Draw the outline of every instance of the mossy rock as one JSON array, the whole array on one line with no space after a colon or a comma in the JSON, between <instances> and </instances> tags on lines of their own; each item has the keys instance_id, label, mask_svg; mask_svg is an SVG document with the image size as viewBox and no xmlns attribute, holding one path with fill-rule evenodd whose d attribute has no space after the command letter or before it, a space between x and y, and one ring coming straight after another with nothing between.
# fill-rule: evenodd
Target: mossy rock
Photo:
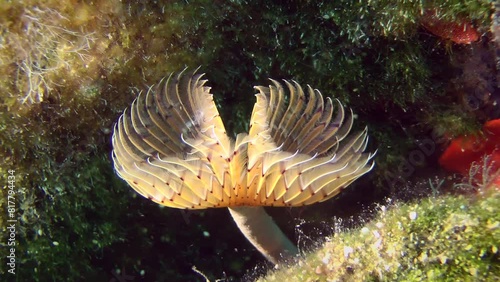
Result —
<instances>
[{"instance_id":1,"label":"mossy rock","mask_svg":"<svg viewBox=\"0 0 500 282\"><path fill-rule=\"evenodd\" d=\"M500 253L499 249L500 235L500 191L494 190L480 196L456 196L452 195L423 199L418 202L406 204L398 203L388 207L380 206L376 218L361 228L337 234L325 239L326 243L317 250L304 255L298 263L270 273L257 281L414 281L418 280L445 281L497 281L500 277Z\"/></svg>"}]
</instances>

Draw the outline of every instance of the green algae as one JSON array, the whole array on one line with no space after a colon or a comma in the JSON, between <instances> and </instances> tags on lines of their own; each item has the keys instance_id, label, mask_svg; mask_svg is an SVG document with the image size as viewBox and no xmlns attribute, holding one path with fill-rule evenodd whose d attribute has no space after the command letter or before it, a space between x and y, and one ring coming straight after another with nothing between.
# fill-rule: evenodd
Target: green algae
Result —
<instances>
[{"instance_id":1,"label":"green algae","mask_svg":"<svg viewBox=\"0 0 500 282\"><path fill-rule=\"evenodd\" d=\"M500 193L492 190L486 194L472 199L468 196L443 196L436 198L423 199L418 202L406 204L400 203L389 207L381 206L376 217L364 226L355 230L340 233L326 239L326 243L314 252L304 255L297 264L271 273L257 281L412 281L421 280L444 281L495 281L500 278L500 255L498 243L500 239Z\"/></svg>"},{"instance_id":2,"label":"green algae","mask_svg":"<svg viewBox=\"0 0 500 282\"><path fill-rule=\"evenodd\" d=\"M450 112L442 109L455 101L451 98L444 99L446 84L453 78L442 75L452 68L438 39L424 32L418 23L422 8L422 1L383 1L319 3L312 1L293 1L286 5L240 1L213 4L209 1L179 1L168 3L124 1L4 1L0 7L0 127L1 182L6 183L6 170L13 169L17 172L18 215L21 220L18 252L23 268L17 279L33 278L39 281L96 277L102 279L113 278L111 270L124 268L138 277L145 270L147 278L177 280L196 277L189 267L194 263L211 278L222 277L225 271L229 277L239 277L261 257L249 250L234 253L234 246L245 246L245 240L230 235L231 226L214 223L220 214L205 223L196 215L197 224L188 224L183 231L161 228L163 236L175 244L166 255L156 255L154 250L160 243L149 234L159 227L143 221L142 211L153 221L179 225L185 221L178 211L167 211L145 203L114 177L109 156L111 134L115 120L136 96L170 72L201 65L214 89L216 102L231 134L246 130L253 101L252 85L269 83L267 77L293 79L320 89L325 96L336 97L353 108L363 122L355 124L368 124L380 150L378 163L383 172L405 158L423 129L419 128L410 136L401 130L402 126L417 124L448 129L452 123L460 133L471 123L453 119L461 109ZM486 1L444 1L438 4L444 18L468 17L481 31L489 27L490 3ZM208 242L196 238L210 227L219 229L228 242L218 244L214 250ZM181 236L197 243L192 251L175 237ZM382 173L373 176L377 189L384 190ZM5 227L5 213L0 214L0 226ZM180 261L170 260L173 253L180 256ZM225 257L225 261L214 261L211 257ZM5 188L0 203L5 206ZM130 248L130 253L115 251ZM436 57L445 63L436 65ZM147 257L146 263L136 257ZM462 50L455 46L454 53Z\"/></svg>"}]
</instances>

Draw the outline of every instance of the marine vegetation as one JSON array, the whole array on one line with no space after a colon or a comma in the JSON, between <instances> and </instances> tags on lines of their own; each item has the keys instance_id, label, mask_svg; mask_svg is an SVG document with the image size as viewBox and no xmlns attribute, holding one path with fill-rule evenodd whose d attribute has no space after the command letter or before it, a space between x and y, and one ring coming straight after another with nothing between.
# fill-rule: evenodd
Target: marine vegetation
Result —
<instances>
[{"instance_id":1,"label":"marine vegetation","mask_svg":"<svg viewBox=\"0 0 500 282\"><path fill-rule=\"evenodd\" d=\"M379 206L377 216L364 226L325 238L325 243L313 252L307 253L297 264L277 271L273 271L257 281L448 281L452 280L471 281L497 281L500 277L500 252L498 243L500 239L500 215L497 210L500 205L500 191L492 189L472 198L465 196L442 196L424 199L411 203L401 203Z\"/></svg>"},{"instance_id":2,"label":"marine vegetation","mask_svg":"<svg viewBox=\"0 0 500 282\"><path fill-rule=\"evenodd\" d=\"M1 207L8 208L8 191L15 191L16 249L17 274L7 279L40 281L119 280L122 276L153 281L181 281L201 279L194 266L211 279L239 280L247 272L262 271L270 265L240 234L224 209L193 211L168 209L143 199L114 174L111 139L115 122L127 106L168 74L181 69L204 66L214 92L213 100L223 121L228 138L235 140L239 133L248 132L255 98L252 85L267 85L267 77L306 82L323 91L323 99L337 98L354 111L352 132L362 132L365 125L370 129L370 140L365 150L372 153L377 148L377 168L357 180L335 199L299 208L265 208L292 243L298 242L300 234L315 230L295 227L298 221L317 227L321 222L336 217L349 218L386 197L407 199L432 195L423 183L429 179L454 178L455 182L445 181L442 188L453 191L453 183L462 183L461 174L454 175L440 167L438 159L453 138L477 132L486 122L500 118L498 86L498 17L492 14L499 9L489 0L407 1L289 1L285 4L267 1L131 1L17 0L1 2L0 10L0 182L9 185L9 170L16 178L12 189L2 189ZM422 21L426 10L433 10L438 21L471 27L479 37L468 44L456 44L449 35L433 33ZM0 212L0 226L6 235L8 212ZM7 257L7 240L0 240L0 257ZM319 234L310 241L321 241L324 236ZM7 268L1 267L0 274L4 278Z\"/></svg>"}]
</instances>

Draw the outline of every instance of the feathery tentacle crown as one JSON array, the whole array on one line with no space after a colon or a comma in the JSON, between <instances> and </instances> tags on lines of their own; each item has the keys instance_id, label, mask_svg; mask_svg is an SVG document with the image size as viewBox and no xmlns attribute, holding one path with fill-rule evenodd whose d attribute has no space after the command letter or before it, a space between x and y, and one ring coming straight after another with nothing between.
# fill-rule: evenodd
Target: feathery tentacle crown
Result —
<instances>
[{"instance_id":1,"label":"feathery tentacle crown","mask_svg":"<svg viewBox=\"0 0 500 282\"><path fill-rule=\"evenodd\" d=\"M189 74L185 71L172 75L136 98L130 108L121 115L115 127L112 139L114 167L119 176L125 180L141 195L163 205L178 208L201 209L212 207L253 206L301 206L327 200L336 195L344 188L373 167L372 153L364 153L368 140L366 128L358 133L349 134L353 121L352 113L346 116L343 107L338 100L324 99L319 91L308 86L305 90L295 81L284 81L285 87L273 79L269 87L257 86L257 101L252 112L249 134L239 134L235 141L229 138L205 80L195 71Z\"/></svg>"}]
</instances>

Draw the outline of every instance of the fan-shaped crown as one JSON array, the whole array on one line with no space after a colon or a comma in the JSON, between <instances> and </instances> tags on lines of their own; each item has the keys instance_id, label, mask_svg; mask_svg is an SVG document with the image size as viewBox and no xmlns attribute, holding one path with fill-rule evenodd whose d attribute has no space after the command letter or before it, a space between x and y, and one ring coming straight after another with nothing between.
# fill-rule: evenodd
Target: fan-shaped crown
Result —
<instances>
[{"instance_id":1,"label":"fan-shaped crown","mask_svg":"<svg viewBox=\"0 0 500 282\"><path fill-rule=\"evenodd\" d=\"M140 94L128 110L121 115L115 127L112 139L114 167L119 176L125 180L141 195L165 206L180 208L201 209L210 207L251 206L302 206L326 200L334 196L356 179L373 168L372 154L363 153L368 141L366 128L359 133L349 134L353 120L352 113L346 116L339 100L324 99L319 91L307 86L305 92L299 83L284 81L285 87L273 80L269 87L257 86L257 100L252 113L248 134L239 134L234 142L228 137L210 91L200 74L183 72L171 75L144 94Z\"/></svg>"}]
</instances>

